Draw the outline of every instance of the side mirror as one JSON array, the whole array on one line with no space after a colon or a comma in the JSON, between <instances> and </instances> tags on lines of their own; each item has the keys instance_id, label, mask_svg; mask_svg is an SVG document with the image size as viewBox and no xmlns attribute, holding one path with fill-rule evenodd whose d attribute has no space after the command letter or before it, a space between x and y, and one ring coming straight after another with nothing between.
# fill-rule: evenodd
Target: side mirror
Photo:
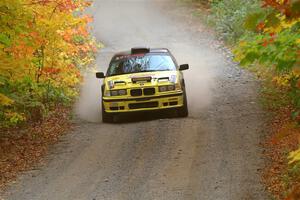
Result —
<instances>
[{"instance_id":1,"label":"side mirror","mask_svg":"<svg viewBox=\"0 0 300 200\"><path fill-rule=\"evenodd\" d=\"M179 66L179 70L181 71L189 69L189 65L187 64L183 64Z\"/></svg>"},{"instance_id":2,"label":"side mirror","mask_svg":"<svg viewBox=\"0 0 300 200\"><path fill-rule=\"evenodd\" d=\"M101 78L105 78L105 76L103 72L96 72L96 78L103 79Z\"/></svg>"}]
</instances>

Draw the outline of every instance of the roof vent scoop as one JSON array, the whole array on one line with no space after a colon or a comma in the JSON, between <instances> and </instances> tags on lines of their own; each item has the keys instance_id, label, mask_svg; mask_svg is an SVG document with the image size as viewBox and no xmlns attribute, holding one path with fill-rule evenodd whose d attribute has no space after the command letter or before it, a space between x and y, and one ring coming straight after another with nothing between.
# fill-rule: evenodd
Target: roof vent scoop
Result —
<instances>
[{"instance_id":1,"label":"roof vent scoop","mask_svg":"<svg viewBox=\"0 0 300 200\"><path fill-rule=\"evenodd\" d=\"M149 53L150 52L150 48L142 47L133 47L135 48L131 48L131 54L142 54Z\"/></svg>"}]
</instances>

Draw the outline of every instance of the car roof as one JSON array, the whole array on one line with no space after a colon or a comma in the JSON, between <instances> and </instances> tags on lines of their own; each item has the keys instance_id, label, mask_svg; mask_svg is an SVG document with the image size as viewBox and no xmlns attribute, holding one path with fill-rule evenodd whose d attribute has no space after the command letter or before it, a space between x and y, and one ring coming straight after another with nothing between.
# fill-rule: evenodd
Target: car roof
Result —
<instances>
[{"instance_id":1,"label":"car roof","mask_svg":"<svg viewBox=\"0 0 300 200\"><path fill-rule=\"evenodd\" d=\"M170 53L170 51L166 48L148 48L149 51L145 53ZM124 51L116 53L114 56L126 56L131 55L136 53L132 53L132 50L127 50L129 51ZM141 48L144 49L148 49L146 48ZM137 47L136 49L138 49Z\"/></svg>"}]
</instances>

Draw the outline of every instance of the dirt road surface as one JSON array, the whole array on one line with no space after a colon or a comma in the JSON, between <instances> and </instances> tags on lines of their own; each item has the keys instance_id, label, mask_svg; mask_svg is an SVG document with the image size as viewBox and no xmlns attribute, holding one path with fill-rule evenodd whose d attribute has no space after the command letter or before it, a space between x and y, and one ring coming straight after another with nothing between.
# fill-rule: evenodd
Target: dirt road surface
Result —
<instances>
[{"instance_id":1,"label":"dirt road surface","mask_svg":"<svg viewBox=\"0 0 300 200\"><path fill-rule=\"evenodd\" d=\"M217 42L206 28L194 19L187 8L174 5L176 1L132 0L97 0L90 11L96 19L93 24L95 37L106 45L96 58L99 70L105 70L113 53L136 46L165 47L171 50L180 64L190 63L190 70L185 72L190 113L188 118L172 118L160 114L155 117L146 115L129 116L116 124L102 124L100 118L100 81L94 78L94 74L87 74L82 90L81 97L75 109L80 119L76 121L76 127L73 132L62 138L61 142L53 147L46 160L46 164L21 176L18 181L9 188L3 198L7 200L262 200L266 199L260 182L259 171L263 165L259 144L263 130L264 114L259 105L257 94L258 84L252 76L230 61L230 55L219 49Z\"/></svg>"}]
</instances>

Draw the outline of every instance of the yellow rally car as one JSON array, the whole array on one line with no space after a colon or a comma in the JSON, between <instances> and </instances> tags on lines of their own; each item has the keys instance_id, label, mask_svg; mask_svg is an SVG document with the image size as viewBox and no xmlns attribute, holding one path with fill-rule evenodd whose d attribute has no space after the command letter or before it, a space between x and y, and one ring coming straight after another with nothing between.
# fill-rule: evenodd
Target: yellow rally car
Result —
<instances>
[{"instance_id":1,"label":"yellow rally car","mask_svg":"<svg viewBox=\"0 0 300 200\"><path fill-rule=\"evenodd\" d=\"M102 89L102 116L103 122L114 122L114 116L121 113L125 113L169 109L175 109L180 117L187 117L188 113L187 98L185 88L185 84L182 71L188 69L190 65L186 64L178 66L175 59L168 49L162 48L151 49L147 48L132 48L131 51L117 53L113 56L108 69L106 75L102 72L96 72L96 78L104 78Z\"/></svg>"}]
</instances>

